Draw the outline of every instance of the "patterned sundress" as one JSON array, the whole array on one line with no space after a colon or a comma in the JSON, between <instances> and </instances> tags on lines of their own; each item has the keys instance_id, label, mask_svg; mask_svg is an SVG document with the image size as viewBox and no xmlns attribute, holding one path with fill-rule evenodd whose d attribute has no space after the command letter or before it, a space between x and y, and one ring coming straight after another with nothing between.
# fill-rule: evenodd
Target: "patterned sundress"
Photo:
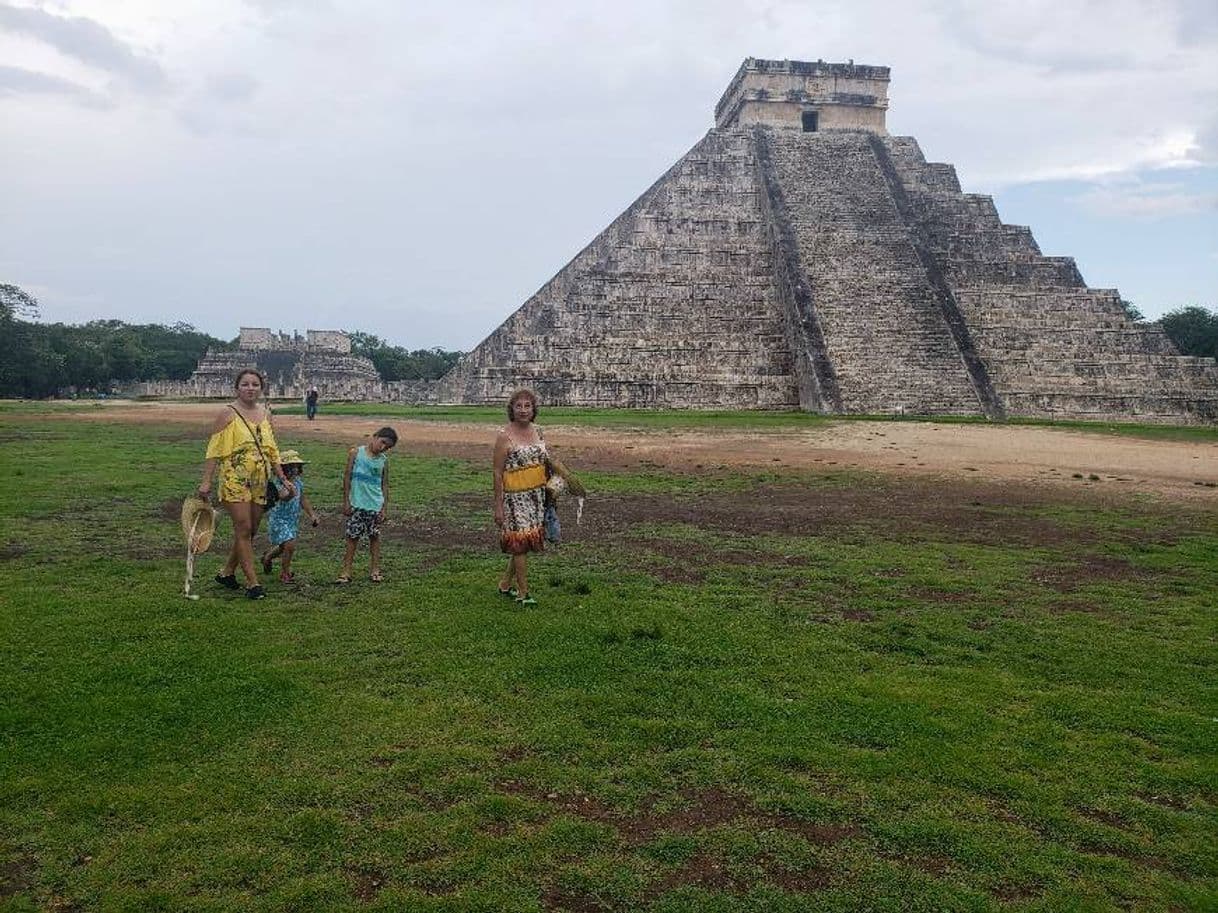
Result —
<instances>
[{"instance_id":1,"label":"patterned sundress","mask_svg":"<svg viewBox=\"0 0 1218 913\"><path fill-rule=\"evenodd\" d=\"M292 480L295 490L294 496L290 499L277 501L268 511L268 540L273 546L296 539L298 535L304 485L303 477L298 475Z\"/></svg>"},{"instance_id":2,"label":"patterned sundress","mask_svg":"<svg viewBox=\"0 0 1218 913\"><path fill-rule=\"evenodd\" d=\"M546 447L543 439L536 444L523 445L511 443L504 467L505 483L503 498L505 523L500 535L501 551L510 554L525 554L529 552L540 552L544 550L545 482L545 470ZM540 469L540 473L535 473L541 480L536 486L517 491L508 491L508 475L514 471Z\"/></svg>"},{"instance_id":3,"label":"patterned sundress","mask_svg":"<svg viewBox=\"0 0 1218 913\"><path fill-rule=\"evenodd\" d=\"M224 502L250 502L266 505L266 488L268 477L267 462L278 463L279 453L268 413L258 424L247 424L239 415L235 414L225 428L211 436L206 454L206 459L216 459L219 472L219 501Z\"/></svg>"}]
</instances>

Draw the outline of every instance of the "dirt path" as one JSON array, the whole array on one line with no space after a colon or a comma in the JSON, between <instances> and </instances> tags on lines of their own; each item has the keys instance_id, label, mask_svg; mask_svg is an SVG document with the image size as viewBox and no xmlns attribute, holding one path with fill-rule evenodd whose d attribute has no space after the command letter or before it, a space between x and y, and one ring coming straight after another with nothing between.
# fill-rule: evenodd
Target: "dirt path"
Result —
<instances>
[{"instance_id":1,"label":"dirt path","mask_svg":"<svg viewBox=\"0 0 1218 913\"><path fill-rule=\"evenodd\" d=\"M1147 440L1038 427L848 421L799 430L730 431L609 429L546 425L547 440L579 466L622 469L655 466L686 470L735 466L855 469L893 474L1069 486L1104 486L1106 493L1153 494L1172 500L1218 503L1218 443ZM484 423L414 421L391 417L321 415L314 423L299 416L277 416L280 437L296 443L311 439L351 443L383 424L393 424L411 448L429 453L488 459L495 426ZM198 427L201 443L216 404L119 403L69 416L83 421L118 421Z\"/></svg>"}]
</instances>

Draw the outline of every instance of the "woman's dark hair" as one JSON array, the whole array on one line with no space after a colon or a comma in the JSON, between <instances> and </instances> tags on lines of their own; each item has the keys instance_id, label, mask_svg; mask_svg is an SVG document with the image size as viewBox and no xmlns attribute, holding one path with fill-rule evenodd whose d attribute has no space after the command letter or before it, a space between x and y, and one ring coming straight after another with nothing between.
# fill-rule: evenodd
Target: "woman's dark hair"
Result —
<instances>
[{"instance_id":1,"label":"woman's dark hair","mask_svg":"<svg viewBox=\"0 0 1218 913\"><path fill-rule=\"evenodd\" d=\"M392 427L386 426L380 429L373 434L374 437L379 437L390 442L391 445L395 445L398 441L398 436L395 430Z\"/></svg>"},{"instance_id":2,"label":"woman's dark hair","mask_svg":"<svg viewBox=\"0 0 1218 913\"><path fill-rule=\"evenodd\" d=\"M251 375L255 376L259 379L261 388L264 390L266 389L266 379L259 371L253 368L247 368L239 371L234 380L234 389L239 388L242 378L247 375Z\"/></svg>"},{"instance_id":3,"label":"woman's dark hair","mask_svg":"<svg viewBox=\"0 0 1218 913\"><path fill-rule=\"evenodd\" d=\"M513 408L516 401L523 398L527 398L532 403L533 411L532 420L536 420L539 413L539 407L537 398L534 392L528 389L518 389L510 397L507 404L507 415L510 423L514 418L513 413Z\"/></svg>"}]
</instances>

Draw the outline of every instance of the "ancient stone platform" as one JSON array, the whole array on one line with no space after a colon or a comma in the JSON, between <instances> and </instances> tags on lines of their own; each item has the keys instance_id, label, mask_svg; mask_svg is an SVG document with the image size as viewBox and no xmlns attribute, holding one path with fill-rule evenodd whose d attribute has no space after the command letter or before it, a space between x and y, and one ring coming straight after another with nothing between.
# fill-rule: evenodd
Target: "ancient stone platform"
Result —
<instances>
[{"instance_id":1,"label":"ancient stone platform","mask_svg":"<svg viewBox=\"0 0 1218 913\"><path fill-rule=\"evenodd\" d=\"M383 398L385 386L372 362L367 358L351 354L350 338L345 332L309 330L304 337L295 334L275 333L265 328L241 327L237 351L207 351L190 378L183 382L165 382L143 385L145 395L185 395L201 397L223 397L232 395L234 376L241 370L254 367L267 378L269 396L300 399L311 386L317 386L326 400L342 399L359 400Z\"/></svg>"},{"instance_id":2,"label":"ancient stone platform","mask_svg":"<svg viewBox=\"0 0 1218 913\"><path fill-rule=\"evenodd\" d=\"M1116 291L1087 288L1071 258L1042 256L1029 228L1003 224L990 198L962 192L951 165L926 162L915 139L886 134L887 67L747 59L716 108L716 126L606 229L439 382L428 398L446 402L502 402L516 386L532 387L549 404L694 408L800 408L824 413L1028 416L1182 422L1218 420L1218 367L1213 359L1180 356L1159 328L1129 320Z\"/></svg>"}]
</instances>

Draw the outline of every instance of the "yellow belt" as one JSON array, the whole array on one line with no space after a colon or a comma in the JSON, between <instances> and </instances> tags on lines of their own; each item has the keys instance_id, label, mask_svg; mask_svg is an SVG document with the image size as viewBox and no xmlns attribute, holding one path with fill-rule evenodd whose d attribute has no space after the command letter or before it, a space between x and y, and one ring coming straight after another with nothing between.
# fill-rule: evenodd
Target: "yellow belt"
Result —
<instances>
[{"instance_id":1,"label":"yellow belt","mask_svg":"<svg viewBox=\"0 0 1218 913\"><path fill-rule=\"evenodd\" d=\"M516 492L534 489L545 485L547 480L544 465L539 464L516 469L506 470L503 475L503 482L504 490L508 492Z\"/></svg>"}]
</instances>

